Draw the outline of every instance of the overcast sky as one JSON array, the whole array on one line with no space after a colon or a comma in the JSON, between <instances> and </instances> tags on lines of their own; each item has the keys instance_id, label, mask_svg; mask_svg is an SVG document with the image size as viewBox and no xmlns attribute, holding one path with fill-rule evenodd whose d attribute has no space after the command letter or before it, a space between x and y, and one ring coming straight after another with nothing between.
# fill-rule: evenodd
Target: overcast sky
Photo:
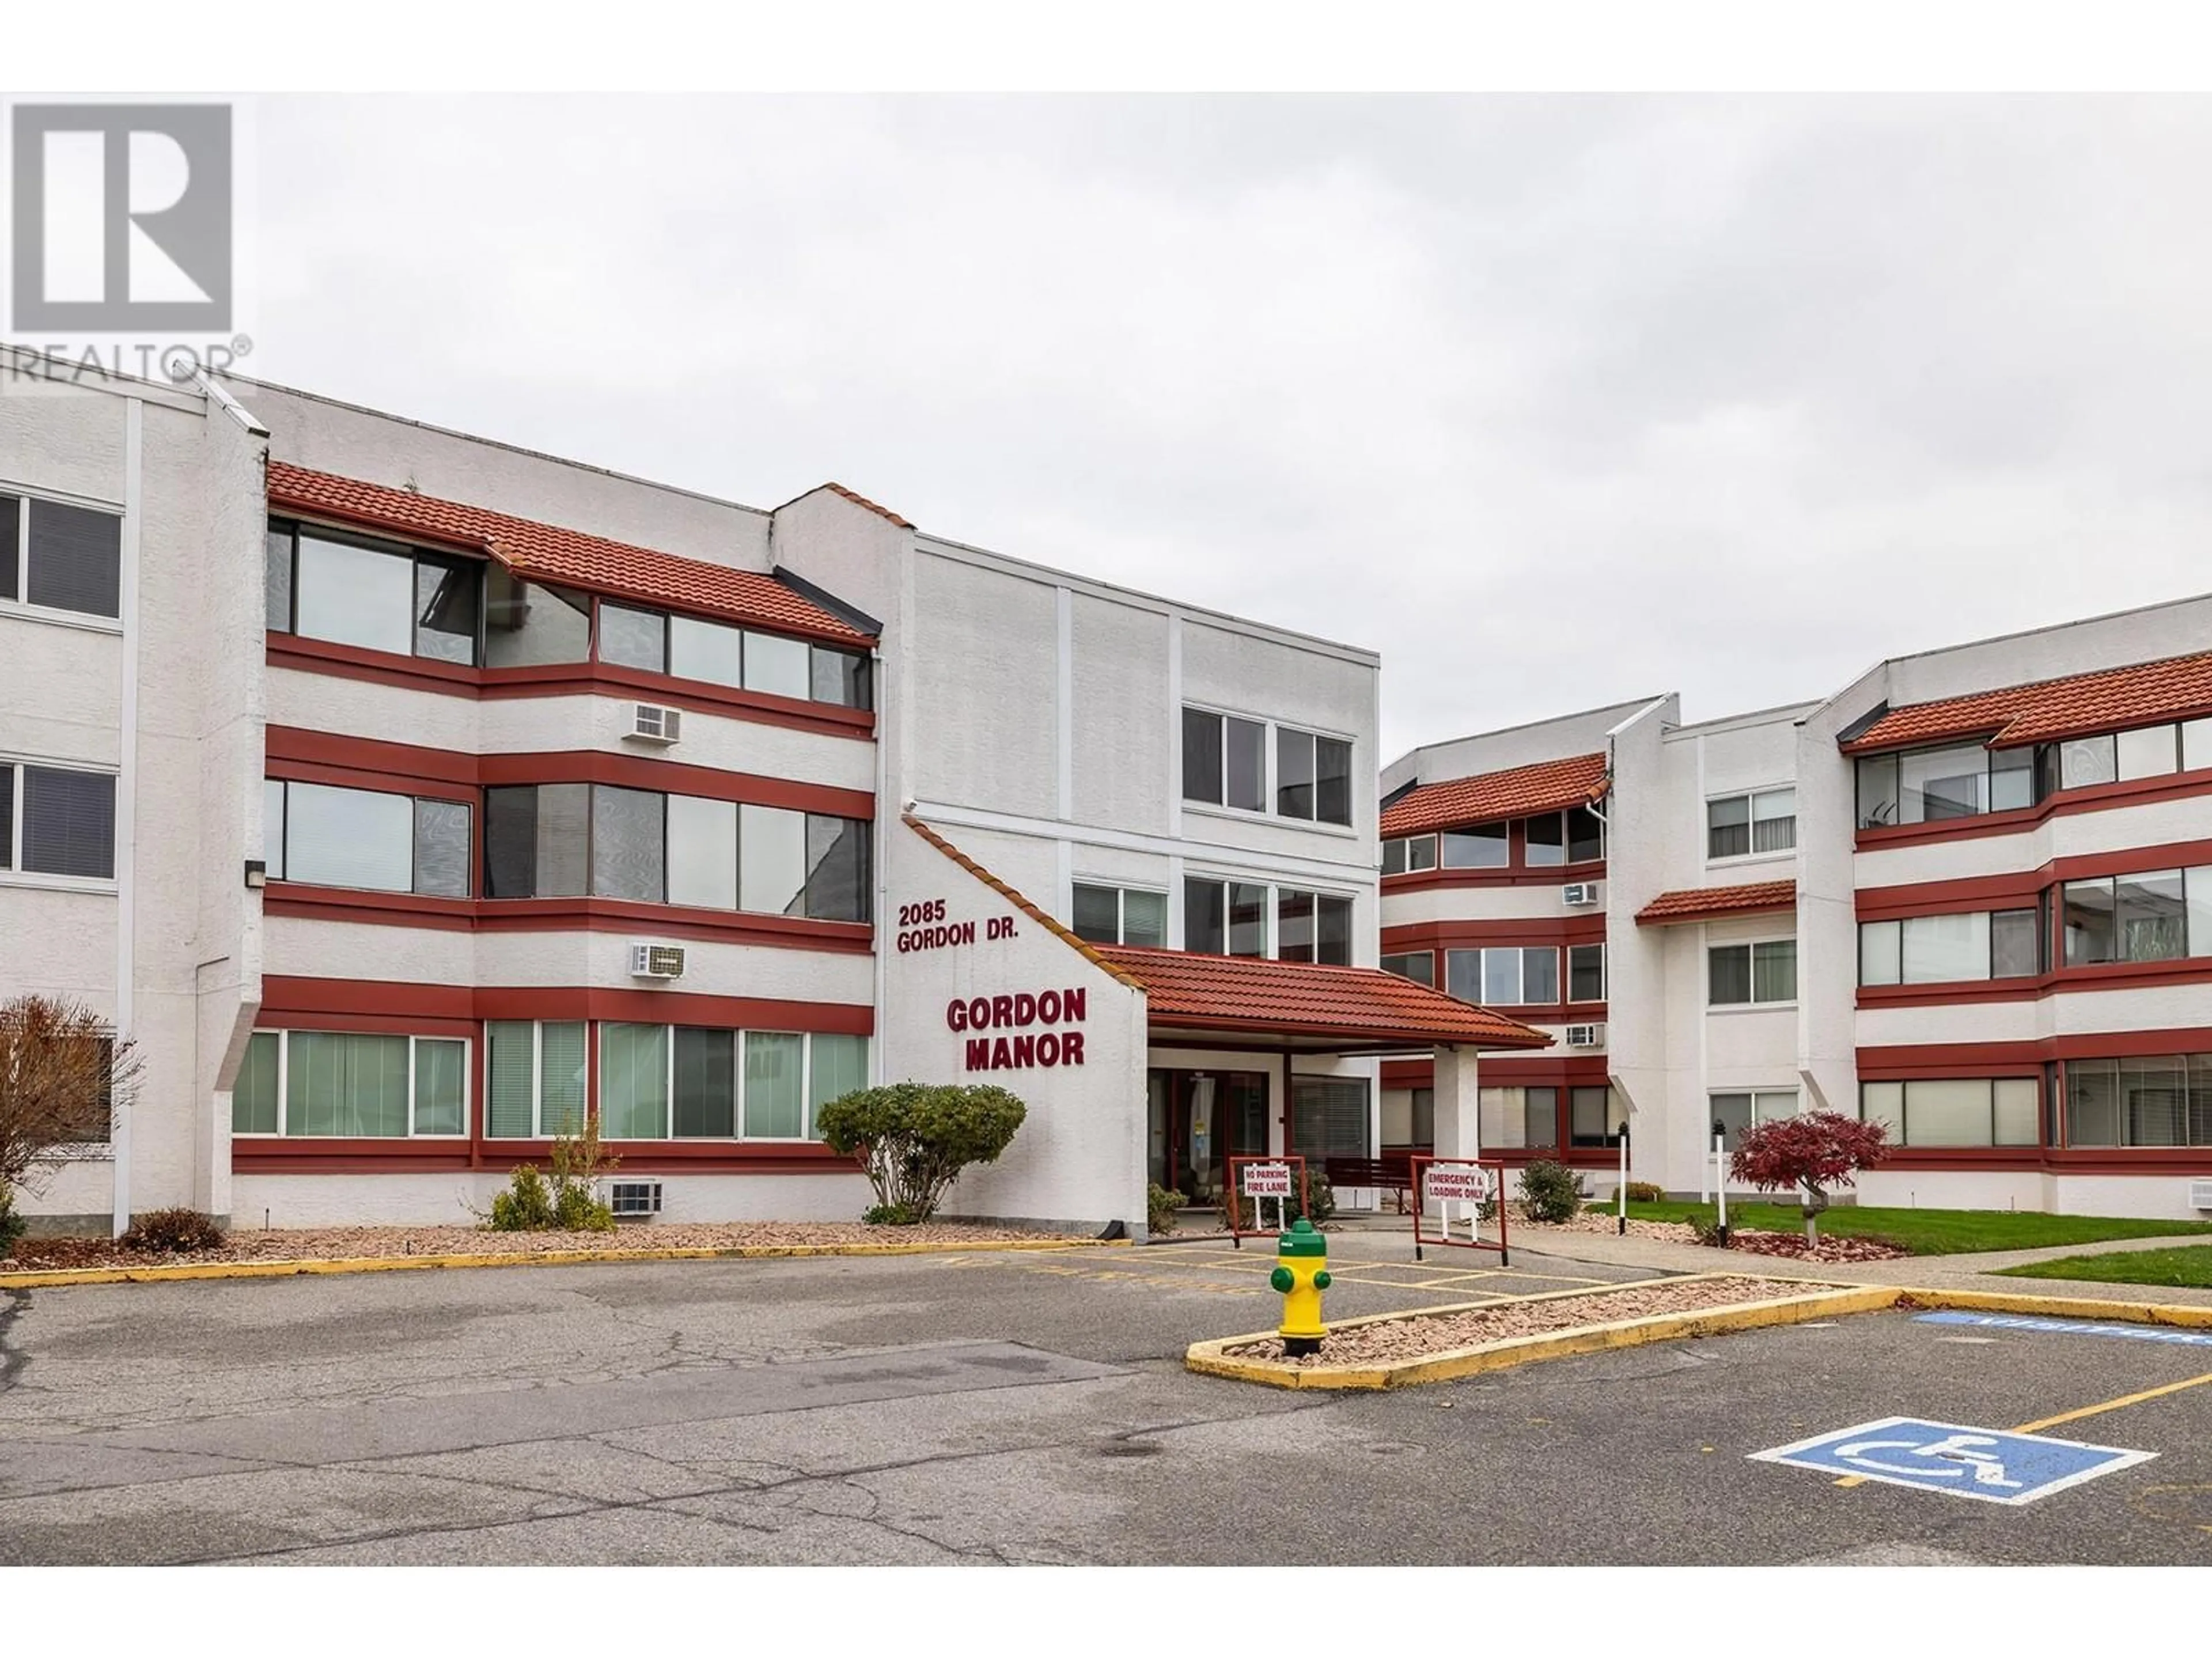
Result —
<instances>
[{"instance_id":1,"label":"overcast sky","mask_svg":"<svg viewBox=\"0 0 2212 1659\"><path fill-rule=\"evenodd\" d=\"M1672 689L1692 720L1827 694L1879 657L2212 589L2212 102L2115 100L1423 98L619 99L258 100L258 347L246 373L765 507L832 477L955 539L1382 651L1384 750Z\"/></svg>"}]
</instances>

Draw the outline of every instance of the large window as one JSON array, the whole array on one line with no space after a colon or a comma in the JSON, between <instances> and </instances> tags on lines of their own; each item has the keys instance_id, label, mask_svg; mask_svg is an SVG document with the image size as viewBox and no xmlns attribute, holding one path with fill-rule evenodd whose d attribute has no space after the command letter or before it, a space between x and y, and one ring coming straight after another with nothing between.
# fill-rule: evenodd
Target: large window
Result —
<instances>
[{"instance_id":1,"label":"large window","mask_svg":"<svg viewBox=\"0 0 2212 1659\"><path fill-rule=\"evenodd\" d=\"M1796 940L1792 939L1709 946L1709 1006L1795 1002L1796 996Z\"/></svg>"},{"instance_id":2,"label":"large window","mask_svg":"<svg viewBox=\"0 0 2212 1659\"><path fill-rule=\"evenodd\" d=\"M2066 1143L2078 1147L2212 1147L2212 1053L2073 1060L2065 1065Z\"/></svg>"},{"instance_id":3,"label":"large window","mask_svg":"<svg viewBox=\"0 0 2212 1659\"><path fill-rule=\"evenodd\" d=\"M456 897L469 896L471 859L471 808L461 802L271 779L264 781L264 860L268 878L319 885Z\"/></svg>"},{"instance_id":4,"label":"large window","mask_svg":"<svg viewBox=\"0 0 2212 1659\"><path fill-rule=\"evenodd\" d=\"M1386 954L1380 957L1379 965L1383 971L1393 973L1427 986L1434 986L1435 953L1430 950L1413 952Z\"/></svg>"},{"instance_id":5,"label":"large window","mask_svg":"<svg viewBox=\"0 0 2212 1659\"><path fill-rule=\"evenodd\" d=\"M2039 1084L2033 1078L1864 1081L1861 1085L1860 1115L1865 1121L1884 1124L1893 1144L1919 1147L2033 1146L2039 1142Z\"/></svg>"},{"instance_id":6,"label":"large window","mask_svg":"<svg viewBox=\"0 0 2212 1659\"><path fill-rule=\"evenodd\" d=\"M1280 816L1347 825L1351 823L1351 743L1283 726L1276 728L1276 811Z\"/></svg>"},{"instance_id":7,"label":"large window","mask_svg":"<svg viewBox=\"0 0 2212 1659\"><path fill-rule=\"evenodd\" d=\"M1351 954L1352 901L1348 896L1214 878L1188 878L1185 884L1184 949L1197 952L1349 965Z\"/></svg>"},{"instance_id":8,"label":"large window","mask_svg":"<svg viewBox=\"0 0 2212 1659\"><path fill-rule=\"evenodd\" d=\"M2073 967L2101 963L2157 962L2195 955L2212 955L2212 866L2188 869L2142 872L2065 883L2063 887L2064 965Z\"/></svg>"},{"instance_id":9,"label":"large window","mask_svg":"<svg viewBox=\"0 0 2212 1659\"><path fill-rule=\"evenodd\" d=\"M2027 748L1992 750L1980 744L1970 744L1862 757L1856 766L1858 823L1862 829L1940 821L2029 806L2037 799L2035 751Z\"/></svg>"},{"instance_id":10,"label":"large window","mask_svg":"<svg viewBox=\"0 0 2212 1659\"><path fill-rule=\"evenodd\" d=\"M1559 1139L1559 1091L1554 1086L1480 1087L1478 1098L1478 1133L1480 1150L1486 1155L1498 1151L1557 1148Z\"/></svg>"},{"instance_id":11,"label":"large window","mask_svg":"<svg viewBox=\"0 0 2212 1659\"><path fill-rule=\"evenodd\" d=\"M233 1090L232 1126L234 1135L353 1139L445 1138L465 1136L469 1121L470 1045L464 1040L368 1032L258 1031L251 1038Z\"/></svg>"},{"instance_id":12,"label":"large window","mask_svg":"<svg viewBox=\"0 0 2212 1659\"><path fill-rule=\"evenodd\" d=\"M1715 860L1787 851L1796 846L1795 792L1790 787L1721 797L1708 801L1708 859Z\"/></svg>"},{"instance_id":13,"label":"large window","mask_svg":"<svg viewBox=\"0 0 2212 1659\"><path fill-rule=\"evenodd\" d=\"M1182 711L1182 793L1185 800L1292 818L1346 825L1352 823L1352 745L1349 741L1285 726L1270 726L1270 723L1187 706Z\"/></svg>"},{"instance_id":14,"label":"large window","mask_svg":"<svg viewBox=\"0 0 2212 1659\"><path fill-rule=\"evenodd\" d=\"M1577 1147L1616 1147L1628 1119L1626 1101L1607 1085L1578 1085L1569 1089L1570 1145Z\"/></svg>"},{"instance_id":15,"label":"large window","mask_svg":"<svg viewBox=\"0 0 2212 1659\"><path fill-rule=\"evenodd\" d=\"M609 1139L728 1139L791 1141L817 1139L816 1117L821 1104L866 1085L868 1038L856 1036L750 1031L609 1022L599 1025L601 1133Z\"/></svg>"},{"instance_id":16,"label":"large window","mask_svg":"<svg viewBox=\"0 0 2212 1659\"><path fill-rule=\"evenodd\" d=\"M2030 975L2043 972L2039 912L2034 908L2003 911L1964 913L1862 923L1859 929L1860 984L1866 986L1954 982Z\"/></svg>"},{"instance_id":17,"label":"large window","mask_svg":"<svg viewBox=\"0 0 2212 1659\"><path fill-rule=\"evenodd\" d=\"M1733 1152L1750 1127L1798 1114L1799 1097L1796 1089L1779 1090L1744 1090L1712 1092L1709 1097L1709 1121L1705 1127L1708 1133L1714 1124L1723 1127L1724 1146Z\"/></svg>"},{"instance_id":18,"label":"large window","mask_svg":"<svg viewBox=\"0 0 2212 1659\"><path fill-rule=\"evenodd\" d=\"M583 592L527 580L499 564L485 566L484 625L484 660L487 666L498 668L586 662L592 653L592 600Z\"/></svg>"},{"instance_id":19,"label":"large window","mask_svg":"<svg viewBox=\"0 0 2212 1659\"><path fill-rule=\"evenodd\" d=\"M492 898L597 896L830 920L865 921L870 917L870 825L863 820L599 785L500 786L485 791L486 893Z\"/></svg>"},{"instance_id":20,"label":"large window","mask_svg":"<svg viewBox=\"0 0 2212 1659\"><path fill-rule=\"evenodd\" d=\"M1569 967L1568 1002L1591 1003L1603 1001L1606 998L1605 966L1605 946L1601 944L1571 945L1568 948Z\"/></svg>"},{"instance_id":21,"label":"large window","mask_svg":"<svg viewBox=\"0 0 2212 1659\"><path fill-rule=\"evenodd\" d=\"M1446 988L1449 994L1463 1000L1486 1006L1554 1005L1560 1001L1558 948L1551 946L1528 947L1496 946L1445 951Z\"/></svg>"},{"instance_id":22,"label":"large window","mask_svg":"<svg viewBox=\"0 0 2212 1659\"><path fill-rule=\"evenodd\" d=\"M60 877L112 879L114 874L115 777L112 774L0 760L0 870Z\"/></svg>"},{"instance_id":23,"label":"large window","mask_svg":"<svg viewBox=\"0 0 2212 1659\"><path fill-rule=\"evenodd\" d=\"M866 708L871 705L870 659L865 653L624 603L606 600L599 605L600 660L620 666L775 696Z\"/></svg>"},{"instance_id":24,"label":"large window","mask_svg":"<svg viewBox=\"0 0 2212 1659\"><path fill-rule=\"evenodd\" d=\"M1504 868L1510 865L1510 825L1504 821L1443 832L1438 837L1440 865L1446 868Z\"/></svg>"},{"instance_id":25,"label":"large window","mask_svg":"<svg viewBox=\"0 0 2212 1659\"><path fill-rule=\"evenodd\" d=\"M1292 1091L1293 1121L1290 1149L1312 1161L1331 1157L1370 1158L1374 1153L1368 1079L1358 1078L1330 1078L1294 1075Z\"/></svg>"},{"instance_id":26,"label":"large window","mask_svg":"<svg viewBox=\"0 0 2212 1659\"><path fill-rule=\"evenodd\" d=\"M477 663L485 562L463 555L425 550L336 530L272 520L268 531L267 626L270 633L289 633L359 647L465 665Z\"/></svg>"},{"instance_id":27,"label":"large window","mask_svg":"<svg viewBox=\"0 0 2212 1659\"><path fill-rule=\"evenodd\" d=\"M1099 944L1158 946L1165 945L1168 896L1160 892L1079 882L1073 884L1073 932L1081 939Z\"/></svg>"},{"instance_id":28,"label":"large window","mask_svg":"<svg viewBox=\"0 0 2212 1659\"><path fill-rule=\"evenodd\" d=\"M112 513L35 498L0 495L0 599L111 619L119 617L121 519Z\"/></svg>"},{"instance_id":29,"label":"large window","mask_svg":"<svg viewBox=\"0 0 2212 1659\"><path fill-rule=\"evenodd\" d=\"M1350 965L1352 901L1347 897L1279 887L1276 896L1277 936L1276 956L1279 960Z\"/></svg>"},{"instance_id":30,"label":"large window","mask_svg":"<svg viewBox=\"0 0 2212 1659\"><path fill-rule=\"evenodd\" d=\"M503 1139L548 1138L580 1133L586 1121L587 1092L586 1028L583 1022L493 1021L486 1023L487 1064L486 1135Z\"/></svg>"},{"instance_id":31,"label":"large window","mask_svg":"<svg viewBox=\"0 0 2212 1659\"><path fill-rule=\"evenodd\" d=\"M1383 842L1382 874L1388 875L1427 871L1437 867L1437 838L1434 834L1395 838Z\"/></svg>"}]
</instances>

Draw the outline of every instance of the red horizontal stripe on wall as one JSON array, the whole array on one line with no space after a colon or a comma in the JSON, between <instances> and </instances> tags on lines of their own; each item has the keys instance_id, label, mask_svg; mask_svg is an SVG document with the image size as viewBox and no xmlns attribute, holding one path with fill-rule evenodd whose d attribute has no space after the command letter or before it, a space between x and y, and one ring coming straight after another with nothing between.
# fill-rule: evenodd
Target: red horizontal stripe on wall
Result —
<instances>
[{"instance_id":1,"label":"red horizontal stripe on wall","mask_svg":"<svg viewBox=\"0 0 2212 1659\"><path fill-rule=\"evenodd\" d=\"M1608 1081L1608 1060L1602 1055L1539 1060L1522 1058L1480 1060L1477 1070L1480 1086L1597 1086Z\"/></svg>"},{"instance_id":2,"label":"red horizontal stripe on wall","mask_svg":"<svg viewBox=\"0 0 2212 1659\"><path fill-rule=\"evenodd\" d=\"M487 1139L474 1163L468 1141L289 1137L234 1138L231 1142L234 1173L255 1175L483 1172L501 1176L526 1162L543 1167L550 1158L550 1142ZM854 1162L820 1146L737 1142L609 1142L605 1145L622 1159L620 1174L782 1175L856 1175Z\"/></svg>"},{"instance_id":3,"label":"red horizontal stripe on wall","mask_svg":"<svg viewBox=\"0 0 2212 1659\"><path fill-rule=\"evenodd\" d=\"M268 635L265 658L270 666L463 697L481 699L584 695L658 702L694 712L862 740L873 739L875 713L658 675L607 664L585 663L507 668L474 668L289 635Z\"/></svg>"},{"instance_id":4,"label":"red horizontal stripe on wall","mask_svg":"<svg viewBox=\"0 0 2212 1659\"><path fill-rule=\"evenodd\" d=\"M544 933L548 932L633 933L644 931L671 939L865 955L873 947L870 925L599 898L574 897L525 900L470 900L327 888L276 881L264 892L264 915L367 925L483 932Z\"/></svg>"},{"instance_id":5,"label":"red horizontal stripe on wall","mask_svg":"<svg viewBox=\"0 0 2212 1659\"><path fill-rule=\"evenodd\" d=\"M1603 880L1607 870L1604 860L1537 868L1501 867L1474 869L1434 869L1385 875L1380 879L1385 894L1442 889L1557 886L1568 883Z\"/></svg>"},{"instance_id":6,"label":"red horizontal stripe on wall","mask_svg":"<svg viewBox=\"0 0 2212 1659\"><path fill-rule=\"evenodd\" d=\"M1914 1172L1970 1171L2025 1173L2058 1176L2124 1176L2148 1177L2212 1174L2212 1149L2148 1148L2045 1148L2022 1147L1897 1148L1882 1162L1882 1171Z\"/></svg>"},{"instance_id":7,"label":"red horizontal stripe on wall","mask_svg":"<svg viewBox=\"0 0 2212 1659\"><path fill-rule=\"evenodd\" d=\"M2077 993L2159 988L2170 985L2212 982L2212 957L2181 958L2160 963L2094 964L2057 970L2045 975L2000 980L1858 988L1856 1006L1863 1009L2014 1002Z\"/></svg>"},{"instance_id":8,"label":"red horizontal stripe on wall","mask_svg":"<svg viewBox=\"0 0 2212 1659\"><path fill-rule=\"evenodd\" d=\"M611 750L580 750L474 756L432 748L273 725L265 731L269 776L465 799L477 787L495 785L592 782L872 820L875 798L869 791L735 772Z\"/></svg>"},{"instance_id":9,"label":"red horizontal stripe on wall","mask_svg":"<svg viewBox=\"0 0 2212 1659\"><path fill-rule=\"evenodd\" d=\"M416 1021L474 1022L495 1019L605 1020L868 1036L874 1034L872 1006L763 998L724 997L683 992L591 987L472 987L301 976L264 975L258 1028L318 1029L305 1022L343 1017L360 1023L334 1029L416 1031Z\"/></svg>"},{"instance_id":10,"label":"red horizontal stripe on wall","mask_svg":"<svg viewBox=\"0 0 2212 1659\"><path fill-rule=\"evenodd\" d=\"M1605 914L1600 908L1590 913L1535 918L1493 918L1425 921L1385 927L1381 934L1381 950L1385 955L1434 949L1519 945L1534 946L1604 943L1607 933Z\"/></svg>"}]
</instances>

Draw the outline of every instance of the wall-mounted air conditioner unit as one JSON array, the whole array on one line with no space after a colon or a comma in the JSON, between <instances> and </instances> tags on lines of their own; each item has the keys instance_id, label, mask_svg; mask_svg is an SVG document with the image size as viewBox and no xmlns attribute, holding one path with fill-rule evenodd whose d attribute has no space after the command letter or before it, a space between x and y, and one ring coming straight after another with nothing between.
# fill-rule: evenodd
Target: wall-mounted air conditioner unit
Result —
<instances>
[{"instance_id":1,"label":"wall-mounted air conditioner unit","mask_svg":"<svg viewBox=\"0 0 2212 1659\"><path fill-rule=\"evenodd\" d=\"M663 1184L658 1181L614 1181L609 1186L609 1208L617 1219L648 1218L660 1214L663 1206Z\"/></svg>"},{"instance_id":2,"label":"wall-mounted air conditioner unit","mask_svg":"<svg viewBox=\"0 0 2212 1659\"><path fill-rule=\"evenodd\" d=\"M1598 903L1600 897L1599 885L1596 882L1567 883L1562 887L1562 897L1565 903L1570 906L1588 906Z\"/></svg>"},{"instance_id":3,"label":"wall-mounted air conditioner unit","mask_svg":"<svg viewBox=\"0 0 2212 1659\"><path fill-rule=\"evenodd\" d=\"M683 977L686 964L686 948L679 945L635 942L629 948L629 972L635 977L670 980Z\"/></svg>"},{"instance_id":4,"label":"wall-mounted air conditioner unit","mask_svg":"<svg viewBox=\"0 0 2212 1659\"><path fill-rule=\"evenodd\" d=\"M2196 1210L2212 1211L2212 1181L2197 1180L2190 1183L2189 1192L2190 1206Z\"/></svg>"},{"instance_id":5,"label":"wall-mounted air conditioner unit","mask_svg":"<svg viewBox=\"0 0 2212 1659\"><path fill-rule=\"evenodd\" d=\"M1602 1024L1569 1024L1565 1029L1565 1044L1571 1048L1593 1048L1603 1044L1605 1029Z\"/></svg>"},{"instance_id":6,"label":"wall-mounted air conditioner unit","mask_svg":"<svg viewBox=\"0 0 2212 1659\"><path fill-rule=\"evenodd\" d=\"M647 703L633 704L631 729L627 735L636 739L662 744L672 744L679 740L683 711L672 707Z\"/></svg>"}]
</instances>

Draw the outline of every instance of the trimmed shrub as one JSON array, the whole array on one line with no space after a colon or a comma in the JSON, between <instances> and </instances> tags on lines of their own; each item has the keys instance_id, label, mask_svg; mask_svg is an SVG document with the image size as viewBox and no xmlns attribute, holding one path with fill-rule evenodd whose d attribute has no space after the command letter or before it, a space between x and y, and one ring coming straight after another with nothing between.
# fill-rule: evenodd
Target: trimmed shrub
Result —
<instances>
[{"instance_id":1,"label":"trimmed shrub","mask_svg":"<svg viewBox=\"0 0 2212 1659\"><path fill-rule=\"evenodd\" d=\"M1579 1176L1555 1160L1543 1159L1530 1163L1522 1172L1520 1207L1525 1218L1534 1223L1562 1223L1571 1219L1580 1212L1586 1195Z\"/></svg>"},{"instance_id":2,"label":"trimmed shrub","mask_svg":"<svg viewBox=\"0 0 2212 1659\"><path fill-rule=\"evenodd\" d=\"M1156 1235L1164 1235L1172 1232L1176 1225L1178 1212L1184 1201L1183 1194L1155 1183L1148 1184L1147 1199L1147 1226L1150 1232Z\"/></svg>"},{"instance_id":3,"label":"trimmed shrub","mask_svg":"<svg viewBox=\"0 0 2212 1659\"><path fill-rule=\"evenodd\" d=\"M489 1215L483 1224L491 1231L526 1232L553 1231L556 1224L553 1196L542 1174L534 1165L522 1164L512 1170L507 1188L494 1194Z\"/></svg>"},{"instance_id":4,"label":"trimmed shrub","mask_svg":"<svg viewBox=\"0 0 2212 1659\"><path fill-rule=\"evenodd\" d=\"M1631 1181L1626 1187L1626 1195L1629 1201L1634 1203L1656 1203L1664 1201L1666 1195L1664 1188L1656 1183Z\"/></svg>"},{"instance_id":5,"label":"trimmed shrub","mask_svg":"<svg viewBox=\"0 0 2212 1659\"><path fill-rule=\"evenodd\" d=\"M189 1254L221 1248L226 1239L226 1229L211 1217L183 1206L148 1212L136 1217L118 1242L126 1249L167 1254Z\"/></svg>"},{"instance_id":6,"label":"trimmed shrub","mask_svg":"<svg viewBox=\"0 0 2212 1659\"><path fill-rule=\"evenodd\" d=\"M993 1085L931 1085L909 1082L853 1091L821 1107L816 1121L822 1138L835 1152L852 1157L867 1177L878 1200L866 1218L890 1224L917 1224L933 1217L952 1181L968 1166L994 1163L1004 1152L1026 1115L1024 1103L1009 1091Z\"/></svg>"}]
</instances>

